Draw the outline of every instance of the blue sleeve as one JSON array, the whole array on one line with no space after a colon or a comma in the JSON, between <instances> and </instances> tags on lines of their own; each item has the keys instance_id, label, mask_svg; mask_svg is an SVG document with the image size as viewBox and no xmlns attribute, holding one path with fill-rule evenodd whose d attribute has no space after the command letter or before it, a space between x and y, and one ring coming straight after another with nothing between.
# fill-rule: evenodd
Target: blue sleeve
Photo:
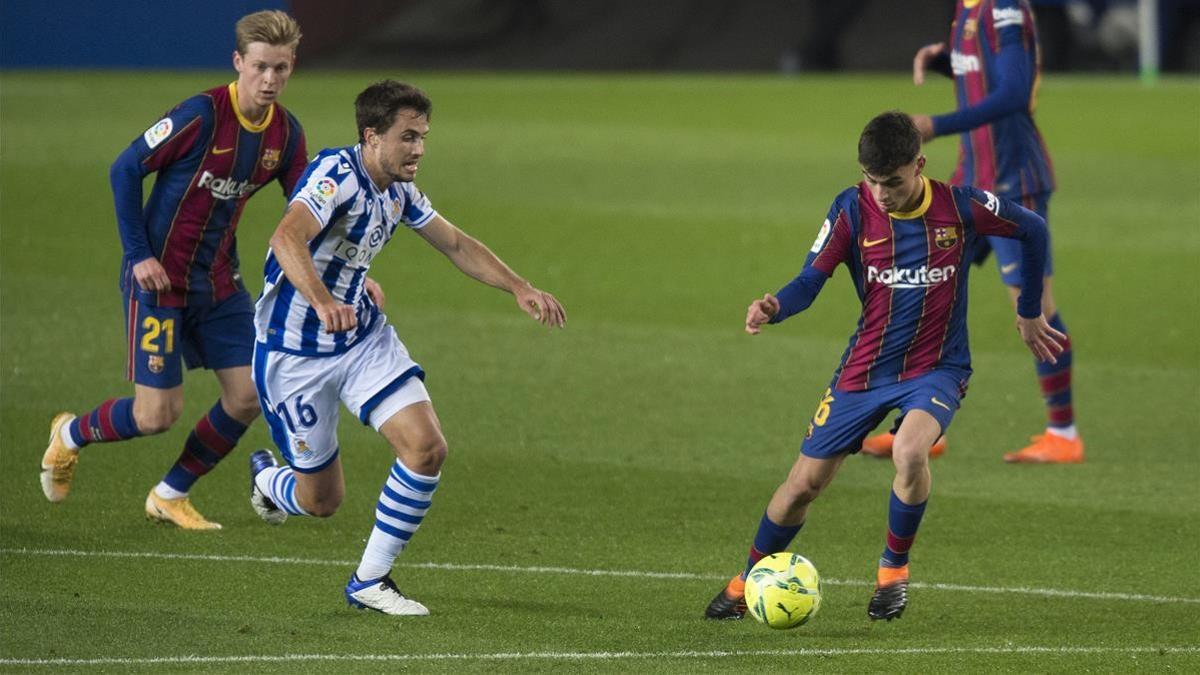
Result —
<instances>
[{"instance_id":1,"label":"blue sleeve","mask_svg":"<svg viewBox=\"0 0 1200 675\"><path fill-rule=\"evenodd\" d=\"M977 233L989 236L1000 236L1021 241L1021 291L1017 304L1018 315L1025 318L1035 318L1042 314L1041 302L1046 258L1048 249L1048 230L1042 217L1010 200L1000 198L990 192L974 188L956 188L969 195L973 227Z\"/></svg>"},{"instance_id":2,"label":"blue sleeve","mask_svg":"<svg viewBox=\"0 0 1200 675\"><path fill-rule=\"evenodd\" d=\"M791 281L777 292L776 296L780 303L780 310L768 323L776 324L808 308L813 302L836 267L847 260L852 246L853 236L847 211L855 203L857 188L849 188L837 197L830 209L807 256L801 272Z\"/></svg>"},{"instance_id":3,"label":"blue sleeve","mask_svg":"<svg viewBox=\"0 0 1200 675\"><path fill-rule=\"evenodd\" d=\"M1022 24L1009 21L996 29L1000 46L992 75L995 85L989 93L979 102L951 113L936 116L932 118L935 136L959 133L985 125L1029 107L1034 74L1030 65L1032 60L1026 49ZM994 13L1020 11L1016 3L998 2Z\"/></svg>"},{"instance_id":4,"label":"blue sleeve","mask_svg":"<svg viewBox=\"0 0 1200 675\"><path fill-rule=\"evenodd\" d=\"M130 146L120 154L110 168L110 180L113 193L119 233L125 255L136 263L154 257L143 216L143 200L142 181L147 172L143 171L143 166L134 147Z\"/></svg>"},{"instance_id":5,"label":"blue sleeve","mask_svg":"<svg viewBox=\"0 0 1200 675\"><path fill-rule=\"evenodd\" d=\"M808 308L817 296L828 278L824 273L807 264L796 277L777 292L776 296L780 303L780 310L768 323L776 324Z\"/></svg>"},{"instance_id":6,"label":"blue sleeve","mask_svg":"<svg viewBox=\"0 0 1200 675\"><path fill-rule=\"evenodd\" d=\"M202 151L212 124L212 98L203 94L188 99L178 105L136 139L119 155L110 168L110 179L119 232L125 254L136 263L154 256L143 212L143 178L150 173L159 171L193 152Z\"/></svg>"},{"instance_id":7,"label":"blue sleeve","mask_svg":"<svg viewBox=\"0 0 1200 675\"><path fill-rule=\"evenodd\" d=\"M1036 318L1042 314L1042 301L1045 265L1048 243L1048 235L1044 220L1039 215L1010 201L1011 208L1021 213L1014 215L1021 226L1018 231L1020 234L1022 263L1021 268L1021 291L1017 305L1019 316L1026 318Z\"/></svg>"}]
</instances>

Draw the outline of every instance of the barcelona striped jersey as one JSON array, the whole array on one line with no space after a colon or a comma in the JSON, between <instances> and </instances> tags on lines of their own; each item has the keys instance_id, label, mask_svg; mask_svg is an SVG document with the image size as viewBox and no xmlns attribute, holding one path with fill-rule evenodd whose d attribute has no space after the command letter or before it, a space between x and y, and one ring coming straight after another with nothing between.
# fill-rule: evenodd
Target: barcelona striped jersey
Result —
<instances>
[{"instance_id":1,"label":"barcelona striped jersey","mask_svg":"<svg viewBox=\"0 0 1200 675\"><path fill-rule=\"evenodd\" d=\"M427 224L436 214L427 198L411 182L393 183L381 190L371 180L363 164L361 146L350 147L323 150L308 166L291 199L291 204L299 204L309 209L323 227L309 243L313 265L324 284L336 301L355 307L357 324L351 331L330 334L325 332L314 308L285 276L273 252L269 250L264 270L265 286L256 306L255 317L257 340L271 350L306 356L325 356L343 353L371 332L381 314L364 289L365 277L372 261L401 226L417 230Z\"/></svg>"},{"instance_id":2,"label":"barcelona striped jersey","mask_svg":"<svg viewBox=\"0 0 1200 675\"><path fill-rule=\"evenodd\" d=\"M1023 317L1039 317L1047 237L1043 218L1013 202L977 188L953 186L925 178L922 201L912 212L883 212L863 182L842 192L834 202L799 275L777 294L782 308L770 322L777 323L808 307L836 268L843 263L850 272L863 311L835 376L835 388L844 391L861 391L914 378L936 369L952 369L968 377L971 370L967 331L967 278L974 251L982 235L1022 239L1022 290L1017 312Z\"/></svg>"},{"instance_id":3,"label":"barcelona striped jersey","mask_svg":"<svg viewBox=\"0 0 1200 675\"><path fill-rule=\"evenodd\" d=\"M305 139L300 123L278 103L273 103L262 120L256 123L244 118L238 107L236 82L201 93L182 102L142 134L115 160L110 173L123 248L122 287L126 292L136 291L140 302L154 306L179 307L217 303L241 289L235 230L246 201L269 181L278 180L286 195L291 193L307 163ZM161 262L170 280L171 290L157 293L137 288L131 272L133 265L153 256ZM155 171L157 175L149 198L143 206L142 178Z\"/></svg>"},{"instance_id":4,"label":"barcelona striped jersey","mask_svg":"<svg viewBox=\"0 0 1200 675\"><path fill-rule=\"evenodd\" d=\"M1037 91L1040 81L1040 53L1034 18L1028 0L959 0L951 32L950 53L934 63L932 67L954 77L956 91L957 111L933 117L934 135L960 134L960 152L958 165L950 183L976 186L1012 199L1052 192L1055 186L1052 163L1034 119Z\"/></svg>"}]
</instances>

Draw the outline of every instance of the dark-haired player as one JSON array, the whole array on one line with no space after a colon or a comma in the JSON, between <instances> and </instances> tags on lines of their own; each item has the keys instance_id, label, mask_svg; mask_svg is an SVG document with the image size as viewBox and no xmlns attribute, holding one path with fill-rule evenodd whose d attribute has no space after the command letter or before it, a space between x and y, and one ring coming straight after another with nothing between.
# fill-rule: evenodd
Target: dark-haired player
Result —
<instances>
[{"instance_id":1,"label":"dark-haired player","mask_svg":"<svg viewBox=\"0 0 1200 675\"><path fill-rule=\"evenodd\" d=\"M828 388L821 396L794 466L772 497L762 517L745 566L707 606L707 618L742 618L746 572L763 556L785 550L805 522L809 506L832 479L846 456L860 450L864 437L894 408L902 415L892 452L896 471L889 498L887 536L868 613L871 620L898 618L907 604L908 556L930 494L929 450L950 423L964 395L971 372L966 323L968 266L979 237L991 235L1019 240L1023 266L1016 324L1023 340L1039 360L1055 361L1063 335L1048 325L1041 313L1042 270L1046 246L1044 221L1033 212L980 189L953 187L924 177L919 132L908 115L888 111L871 120L860 137L858 155L863 181L837 196L798 276L774 295L768 294L750 304L744 329L752 335L807 308L839 264L847 267L862 305L862 316Z\"/></svg>"},{"instance_id":2,"label":"dark-haired player","mask_svg":"<svg viewBox=\"0 0 1200 675\"><path fill-rule=\"evenodd\" d=\"M338 510L345 490L337 431L340 402L385 438L395 458L376 505L374 524L359 564L343 591L349 604L393 615L425 615L427 608L400 593L389 574L394 561L415 534L431 504L448 448L424 382L425 371L416 364L381 310L382 295L368 292L363 284L372 261L396 234L412 229L463 272L481 282L512 293L520 309L545 325L562 327L566 316L560 303L519 276L485 246L440 216L413 182L425 150L432 104L420 89L387 79L363 90L354 102L360 142L353 146L323 150L309 166L270 242L263 293L256 306L257 344L254 359L255 382L272 436L288 465L280 468L267 449L251 454L251 505L264 520L277 525L289 515L330 517Z\"/></svg>"},{"instance_id":3,"label":"dark-haired player","mask_svg":"<svg viewBox=\"0 0 1200 675\"><path fill-rule=\"evenodd\" d=\"M1048 220L1048 203L1055 184L1050 157L1033 118L1040 76L1040 50L1031 8L1028 0L959 0L948 46L943 42L923 47L913 59L913 80L922 85L927 68L955 78L957 111L935 116L918 115L913 118L925 141L938 136L958 134L960 139L959 165L950 183L975 186L1019 203ZM1034 436L1030 445L1004 455L1005 461L1031 463L1076 463L1084 460L1084 443L1076 429L1072 399L1072 350L1069 337L1056 362L1036 361L1035 366L1048 420L1045 432ZM1016 241L989 236L976 259L981 263L989 248L994 251L1000 275L1014 304L1020 292L1022 258ZM1042 307L1050 325L1067 334L1052 291L1052 258L1048 245ZM890 433L867 438L862 452L885 457L892 451ZM934 456L946 447L944 438L934 447Z\"/></svg>"},{"instance_id":4,"label":"dark-haired player","mask_svg":"<svg viewBox=\"0 0 1200 675\"><path fill-rule=\"evenodd\" d=\"M46 498L61 503L70 491L80 447L161 433L172 427L183 410L183 365L213 369L221 388L220 398L193 428L176 463L145 498L146 517L194 530L220 529L194 508L187 494L195 482L227 455L260 412L250 372L254 344L253 305L240 277L235 232L246 201L266 184L277 180L289 195L307 163L304 135L298 121L277 102L292 73L301 30L292 17L280 11L260 11L241 18L236 25L236 48L232 57L238 80L184 100L136 139L112 164L111 180L123 249L121 284L127 327L127 377L134 382L134 396L107 400L83 416L62 412L53 419L48 447L42 459L41 483ZM151 173L157 174L149 199L143 203L142 178Z\"/></svg>"}]
</instances>

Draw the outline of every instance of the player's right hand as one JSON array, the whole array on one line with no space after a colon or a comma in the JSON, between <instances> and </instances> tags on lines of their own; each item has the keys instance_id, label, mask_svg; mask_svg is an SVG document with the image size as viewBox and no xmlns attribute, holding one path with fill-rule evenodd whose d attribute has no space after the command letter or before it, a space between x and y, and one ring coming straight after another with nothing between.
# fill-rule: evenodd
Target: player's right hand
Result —
<instances>
[{"instance_id":1,"label":"player's right hand","mask_svg":"<svg viewBox=\"0 0 1200 675\"><path fill-rule=\"evenodd\" d=\"M943 42L923 46L916 54L913 61L913 80L914 84L919 86L923 84L925 78L925 74L930 61L944 52L947 45Z\"/></svg>"},{"instance_id":2,"label":"player's right hand","mask_svg":"<svg viewBox=\"0 0 1200 675\"><path fill-rule=\"evenodd\" d=\"M780 304L777 298L768 292L761 299L757 299L750 304L747 313L745 325L746 332L755 336L761 332L761 326L766 323L780 311Z\"/></svg>"},{"instance_id":3,"label":"player's right hand","mask_svg":"<svg viewBox=\"0 0 1200 675\"><path fill-rule=\"evenodd\" d=\"M155 292L163 292L171 290L171 284L165 269L157 258L150 257L137 263L133 266L132 271L135 279L144 290Z\"/></svg>"},{"instance_id":4,"label":"player's right hand","mask_svg":"<svg viewBox=\"0 0 1200 675\"><path fill-rule=\"evenodd\" d=\"M357 323L355 308L347 304L332 302L333 303L319 305L315 307L318 317L325 328L325 333L335 333L348 331L356 327Z\"/></svg>"},{"instance_id":5,"label":"player's right hand","mask_svg":"<svg viewBox=\"0 0 1200 675\"><path fill-rule=\"evenodd\" d=\"M1017 330L1028 347L1038 360L1052 364L1057 364L1057 356L1064 351L1068 339L1067 335L1050 326L1043 314L1031 319L1022 317L1018 315L1016 321Z\"/></svg>"}]
</instances>

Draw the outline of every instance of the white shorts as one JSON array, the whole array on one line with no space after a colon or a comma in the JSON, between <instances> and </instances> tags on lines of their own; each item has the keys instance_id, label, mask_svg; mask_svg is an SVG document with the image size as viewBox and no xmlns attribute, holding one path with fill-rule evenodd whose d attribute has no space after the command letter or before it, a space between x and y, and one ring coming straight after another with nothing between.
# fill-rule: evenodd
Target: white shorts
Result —
<instances>
[{"instance_id":1,"label":"white shorts","mask_svg":"<svg viewBox=\"0 0 1200 675\"><path fill-rule=\"evenodd\" d=\"M339 448L336 434L339 400L364 423L377 429L400 409L431 399L423 383L424 371L414 362L392 326L384 323L344 353L331 356L304 356L268 350L263 342L256 345L253 372L261 406L274 441L289 464L297 471L311 473L324 469L338 457Z\"/></svg>"}]
</instances>

